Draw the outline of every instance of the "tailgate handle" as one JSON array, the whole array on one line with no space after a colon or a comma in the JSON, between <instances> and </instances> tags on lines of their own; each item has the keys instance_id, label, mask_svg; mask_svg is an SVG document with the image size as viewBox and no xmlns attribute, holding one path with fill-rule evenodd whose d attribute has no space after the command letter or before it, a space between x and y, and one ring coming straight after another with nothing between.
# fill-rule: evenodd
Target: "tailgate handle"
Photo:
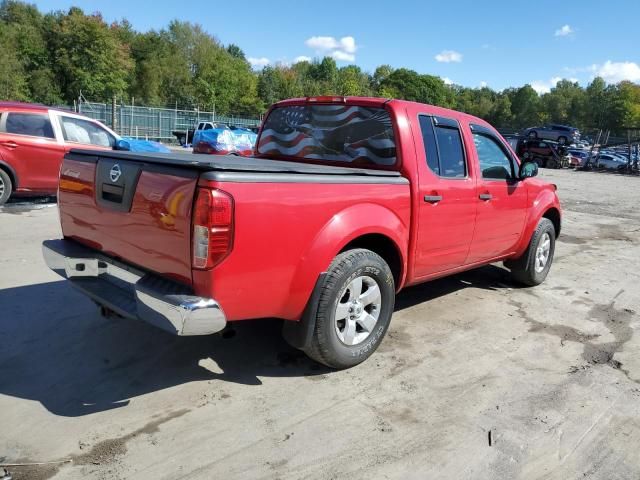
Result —
<instances>
[{"instance_id":1,"label":"tailgate handle","mask_svg":"<svg viewBox=\"0 0 640 480\"><path fill-rule=\"evenodd\" d=\"M116 185L108 184L102 184L102 198L107 201L115 203L122 203L124 194L124 187Z\"/></svg>"}]
</instances>

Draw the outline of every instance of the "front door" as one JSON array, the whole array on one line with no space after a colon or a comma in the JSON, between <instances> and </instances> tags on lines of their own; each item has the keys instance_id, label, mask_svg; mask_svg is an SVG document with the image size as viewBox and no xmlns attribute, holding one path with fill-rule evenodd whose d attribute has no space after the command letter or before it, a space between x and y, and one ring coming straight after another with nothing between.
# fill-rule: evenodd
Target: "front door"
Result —
<instances>
[{"instance_id":1,"label":"front door","mask_svg":"<svg viewBox=\"0 0 640 480\"><path fill-rule=\"evenodd\" d=\"M419 115L418 122L422 137L423 145L416 145L419 180L419 207L418 230L414 259L414 275L417 279L453 269L464 264L468 254L474 230L477 202L475 181L468 168L468 154L465 150L458 121L452 119L427 115Z\"/></svg>"},{"instance_id":2,"label":"front door","mask_svg":"<svg viewBox=\"0 0 640 480\"><path fill-rule=\"evenodd\" d=\"M477 202L478 206L475 231L467 263L472 263L489 260L513 252L522 234L527 210L528 196L527 185L517 179L518 164L503 142L492 132L484 127L472 126L473 137L480 170L477 187Z\"/></svg>"}]
</instances>

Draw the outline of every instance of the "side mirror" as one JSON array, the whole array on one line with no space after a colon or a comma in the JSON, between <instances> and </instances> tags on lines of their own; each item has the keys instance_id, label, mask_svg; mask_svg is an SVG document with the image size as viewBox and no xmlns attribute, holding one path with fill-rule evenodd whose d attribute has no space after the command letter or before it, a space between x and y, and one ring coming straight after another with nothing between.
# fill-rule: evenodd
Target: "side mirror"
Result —
<instances>
[{"instance_id":1,"label":"side mirror","mask_svg":"<svg viewBox=\"0 0 640 480\"><path fill-rule=\"evenodd\" d=\"M525 161L520 165L519 176L520 179L523 180L527 178L534 177L538 175L538 164L535 162Z\"/></svg>"},{"instance_id":2,"label":"side mirror","mask_svg":"<svg viewBox=\"0 0 640 480\"><path fill-rule=\"evenodd\" d=\"M130 143L127 141L122 139L118 139L115 143L113 148L114 150L125 151L130 151L131 149Z\"/></svg>"}]
</instances>

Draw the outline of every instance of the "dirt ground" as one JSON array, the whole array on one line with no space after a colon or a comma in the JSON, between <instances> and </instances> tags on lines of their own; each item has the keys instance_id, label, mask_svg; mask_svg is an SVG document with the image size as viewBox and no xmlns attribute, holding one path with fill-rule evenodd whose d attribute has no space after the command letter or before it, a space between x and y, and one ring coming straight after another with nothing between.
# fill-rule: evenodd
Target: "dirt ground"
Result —
<instances>
[{"instance_id":1,"label":"dirt ground","mask_svg":"<svg viewBox=\"0 0 640 480\"><path fill-rule=\"evenodd\" d=\"M93 304L46 268L41 258L40 242L60 235L56 206L15 203L0 212L0 453L0 464L62 462L23 467L7 467L15 479L345 479L640 479L640 284L640 178L566 170L540 172L557 185L565 210L563 232L557 245L555 262L546 283L536 288L518 288L501 266L490 266L406 290L400 295L391 328L379 351L363 365L342 372L326 371L283 343L277 321L246 322L230 334L197 338L176 338L141 323L101 318Z\"/></svg>"}]
</instances>

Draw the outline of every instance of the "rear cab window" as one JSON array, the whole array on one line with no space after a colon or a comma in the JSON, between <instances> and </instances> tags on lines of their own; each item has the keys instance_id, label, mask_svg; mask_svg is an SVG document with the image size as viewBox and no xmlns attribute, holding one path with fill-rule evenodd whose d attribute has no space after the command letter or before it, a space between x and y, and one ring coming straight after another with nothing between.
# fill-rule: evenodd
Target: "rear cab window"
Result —
<instances>
[{"instance_id":1,"label":"rear cab window","mask_svg":"<svg viewBox=\"0 0 640 480\"><path fill-rule=\"evenodd\" d=\"M257 146L257 153L267 158L272 157L298 161L320 162L344 166L355 166L363 168L391 169L397 165L396 144L392 121L389 112L383 108L342 104L304 104L275 107L266 118Z\"/></svg>"},{"instance_id":2,"label":"rear cab window","mask_svg":"<svg viewBox=\"0 0 640 480\"><path fill-rule=\"evenodd\" d=\"M466 178L468 171L459 125L457 121L447 118L434 116L420 115L419 120L428 167L435 174L444 178Z\"/></svg>"},{"instance_id":3,"label":"rear cab window","mask_svg":"<svg viewBox=\"0 0 640 480\"><path fill-rule=\"evenodd\" d=\"M0 123L0 133L19 135L55 140L55 136L51 122L48 113L32 112L20 112L11 111L3 113Z\"/></svg>"}]
</instances>

